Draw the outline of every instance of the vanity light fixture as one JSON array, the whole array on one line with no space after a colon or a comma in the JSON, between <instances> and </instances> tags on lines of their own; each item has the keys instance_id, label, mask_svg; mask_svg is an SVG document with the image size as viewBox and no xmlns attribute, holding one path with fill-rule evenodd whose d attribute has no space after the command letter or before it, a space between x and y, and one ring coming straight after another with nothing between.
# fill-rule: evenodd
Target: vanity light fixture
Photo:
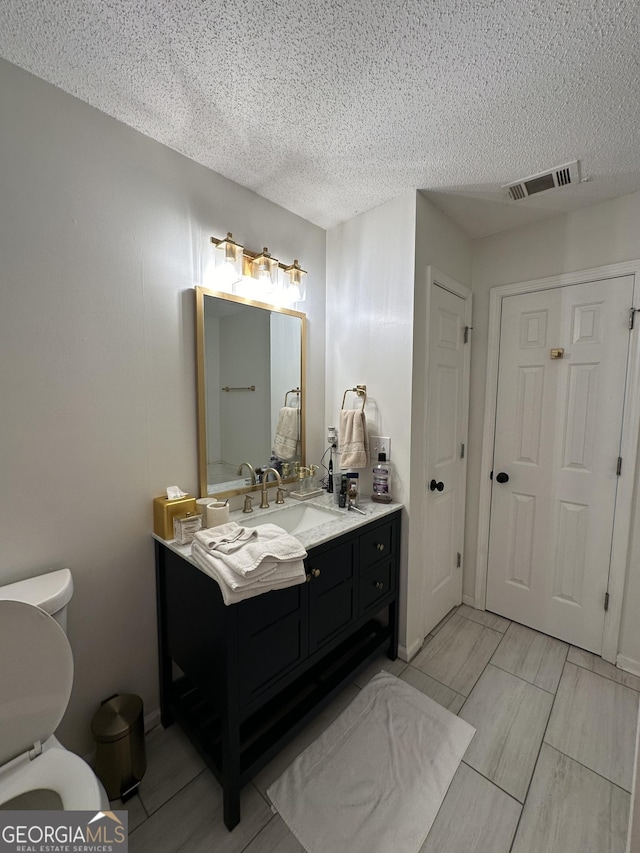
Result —
<instances>
[{"instance_id":1,"label":"vanity light fixture","mask_svg":"<svg viewBox=\"0 0 640 853\"><path fill-rule=\"evenodd\" d=\"M287 301L292 303L305 301L306 297L306 271L300 267L298 259L295 259L293 264L284 267L284 273L289 277L288 285L285 290Z\"/></svg>"},{"instance_id":2,"label":"vanity light fixture","mask_svg":"<svg viewBox=\"0 0 640 853\"><path fill-rule=\"evenodd\" d=\"M254 258L252 265L253 276L263 285L265 294L270 293L277 289L278 285L279 271L279 264L277 260L272 257L267 247L264 247L261 254Z\"/></svg>"},{"instance_id":3,"label":"vanity light fixture","mask_svg":"<svg viewBox=\"0 0 640 853\"><path fill-rule=\"evenodd\" d=\"M220 290L234 293L284 306L306 301L306 271L301 268L297 258L291 265L286 265L273 258L267 247L258 254L245 249L234 240L232 235L229 231L225 239L211 237L211 242L215 247L215 253L218 258L216 263L214 288Z\"/></svg>"},{"instance_id":4,"label":"vanity light fixture","mask_svg":"<svg viewBox=\"0 0 640 853\"><path fill-rule=\"evenodd\" d=\"M233 240L232 232L227 232L226 238L217 242L215 250L216 258L216 275L217 283L220 289L232 292L236 283L241 281L243 272L243 258L244 256L243 247Z\"/></svg>"}]
</instances>

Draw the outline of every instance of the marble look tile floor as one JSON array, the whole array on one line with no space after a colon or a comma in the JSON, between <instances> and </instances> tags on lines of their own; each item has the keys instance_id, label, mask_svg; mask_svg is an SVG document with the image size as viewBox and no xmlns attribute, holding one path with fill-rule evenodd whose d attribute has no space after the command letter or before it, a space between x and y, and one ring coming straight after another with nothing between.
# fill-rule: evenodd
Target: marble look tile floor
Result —
<instances>
[{"instance_id":1,"label":"marble look tile floor","mask_svg":"<svg viewBox=\"0 0 640 853\"><path fill-rule=\"evenodd\" d=\"M217 853L305 853L280 817L272 813L265 789L340 712L375 673L384 668L473 724L477 729L420 853L625 853L630 797L630 768L640 696L640 679L616 669L596 656L499 617L463 605L450 613L432 632L411 664L381 658L364 672L346 690L242 791L242 823L230 834L222 822L222 790L178 727L154 729L147 737L148 770L136 796L123 805L115 801L112 807L129 809L130 853L165 853L213 851Z\"/></svg>"}]
</instances>

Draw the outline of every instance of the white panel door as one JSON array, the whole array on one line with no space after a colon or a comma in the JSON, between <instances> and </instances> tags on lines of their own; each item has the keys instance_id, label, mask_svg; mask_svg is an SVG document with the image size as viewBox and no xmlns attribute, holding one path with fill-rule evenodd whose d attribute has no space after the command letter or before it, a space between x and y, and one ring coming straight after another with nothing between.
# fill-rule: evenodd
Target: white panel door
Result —
<instances>
[{"instance_id":1,"label":"white panel door","mask_svg":"<svg viewBox=\"0 0 640 853\"><path fill-rule=\"evenodd\" d=\"M593 652L601 652L616 496L629 336L628 322L633 293L633 279L629 276L503 298L502 309L487 592L487 609ZM561 357L552 358L552 349L562 349Z\"/></svg>"},{"instance_id":2,"label":"white panel door","mask_svg":"<svg viewBox=\"0 0 640 853\"><path fill-rule=\"evenodd\" d=\"M465 300L440 286L433 285L431 295L427 421L428 439L427 477L427 508L424 603L425 633L429 632L454 606L460 603L462 594L462 574L461 561L463 549L466 453L462 456L462 445L466 440L466 413L464 361Z\"/></svg>"}]
</instances>

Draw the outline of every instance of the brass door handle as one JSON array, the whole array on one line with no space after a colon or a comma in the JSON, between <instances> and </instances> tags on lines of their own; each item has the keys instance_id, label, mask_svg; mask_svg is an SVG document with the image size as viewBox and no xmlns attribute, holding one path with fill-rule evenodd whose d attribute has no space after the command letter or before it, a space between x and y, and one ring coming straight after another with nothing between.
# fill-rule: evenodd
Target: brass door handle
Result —
<instances>
[{"instance_id":1,"label":"brass door handle","mask_svg":"<svg viewBox=\"0 0 640 853\"><path fill-rule=\"evenodd\" d=\"M375 548L380 551L384 551L385 547L385 545L381 543L376 543Z\"/></svg>"},{"instance_id":2,"label":"brass door handle","mask_svg":"<svg viewBox=\"0 0 640 853\"><path fill-rule=\"evenodd\" d=\"M321 574L321 570L317 568L311 570L311 575L315 578L319 577Z\"/></svg>"},{"instance_id":3,"label":"brass door handle","mask_svg":"<svg viewBox=\"0 0 640 853\"><path fill-rule=\"evenodd\" d=\"M382 582L374 582L375 588L376 588L380 590L384 589L384 583Z\"/></svg>"}]
</instances>

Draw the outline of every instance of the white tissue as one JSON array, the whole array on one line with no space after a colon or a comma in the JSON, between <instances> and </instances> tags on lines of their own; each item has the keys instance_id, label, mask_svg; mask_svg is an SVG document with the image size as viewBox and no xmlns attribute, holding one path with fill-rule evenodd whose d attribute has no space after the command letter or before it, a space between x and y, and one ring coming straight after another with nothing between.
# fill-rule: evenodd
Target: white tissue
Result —
<instances>
[{"instance_id":1,"label":"white tissue","mask_svg":"<svg viewBox=\"0 0 640 853\"><path fill-rule=\"evenodd\" d=\"M168 500L174 500L184 497L189 493L183 492L179 487L175 486L169 486L166 490Z\"/></svg>"}]
</instances>

